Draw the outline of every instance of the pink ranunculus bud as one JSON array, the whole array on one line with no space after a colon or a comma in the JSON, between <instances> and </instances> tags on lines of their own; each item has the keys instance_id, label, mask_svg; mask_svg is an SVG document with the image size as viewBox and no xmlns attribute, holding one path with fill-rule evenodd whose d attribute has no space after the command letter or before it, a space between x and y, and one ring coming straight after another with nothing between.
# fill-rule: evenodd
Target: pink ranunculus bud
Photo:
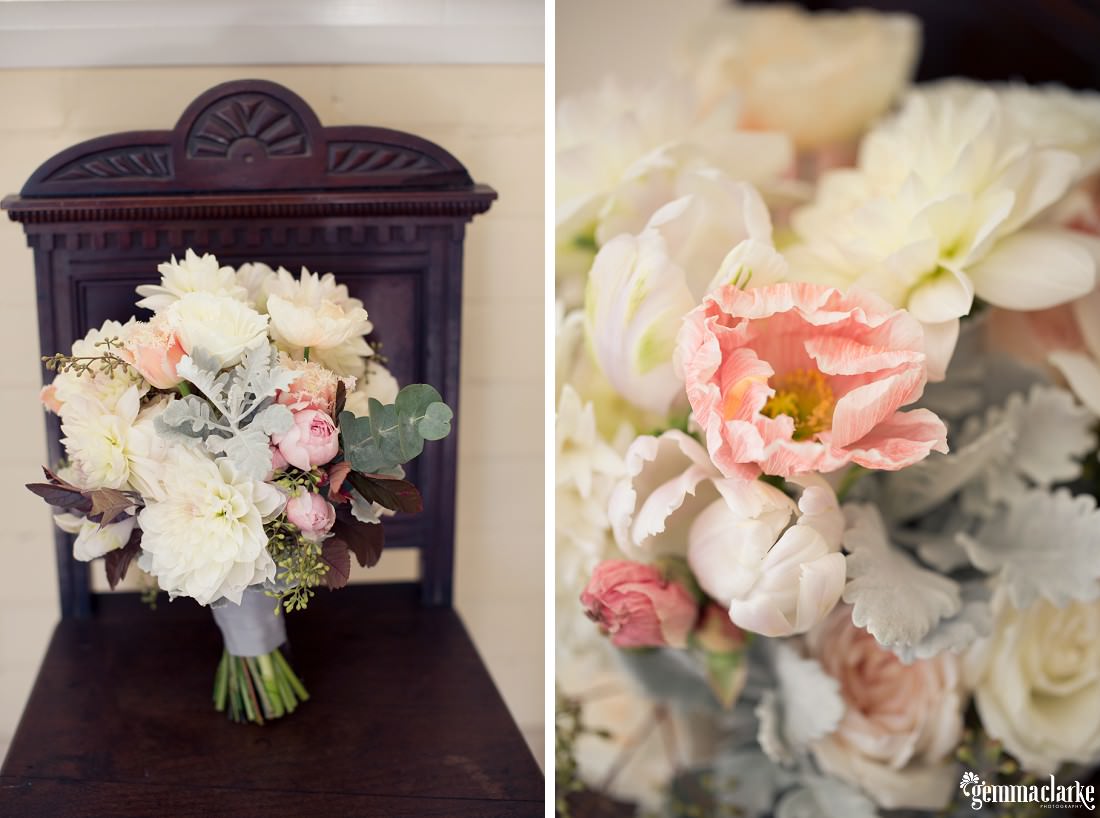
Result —
<instances>
[{"instance_id":1,"label":"pink ranunculus bud","mask_svg":"<svg viewBox=\"0 0 1100 818\"><path fill-rule=\"evenodd\" d=\"M662 646L685 647L697 615L697 602L684 586L668 580L656 566L628 561L610 560L598 564L581 596L587 615L611 636L613 644L619 647L655 647Z\"/></svg>"},{"instance_id":2,"label":"pink ranunculus bud","mask_svg":"<svg viewBox=\"0 0 1100 818\"><path fill-rule=\"evenodd\" d=\"M289 464L305 471L329 462L336 456L339 450L339 439L334 422L326 413L311 409L294 412L294 424L285 434L272 436L272 442Z\"/></svg>"},{"instance_id":3,"label":"pink ranunculus bud","mask_svg":"<svg viewBox=\"0 0 1100 818\"><path fill-rule=\"evenodd\" d=\"M288 520L299 529L305 538L316 541L323 539L324 535L330 530L335 521L336 513L333 506L317 493L301 492L290 499L286 505L286 512Z\"/></svg>"},{"instance_id":4,"label":"pink ranunculus bud","mask_svg":"<svg viewBox=\"0 0 1100 818\"><path fill-rule=\"evenodd\" d=\"M693 635L695 643L705 651L713 653L726 653L741 650L746 645L746 633L731 621L728 612L716 603L711 602L704 608Z\"/></svg>"},{"instance_id":5,"label":"pink ranunculus bud","mask_svg":"<svg viewBox=\"0 0 1100 818\"><path fill-rule=\"evenodd\" d=\"M158 389L173 389L183 380L177 373L177 366L186 353L175 331L166 319L155 316L149 323L137 323L127 336L125 343L125 355L146 381Z\"/></svg>"}]
</instances>

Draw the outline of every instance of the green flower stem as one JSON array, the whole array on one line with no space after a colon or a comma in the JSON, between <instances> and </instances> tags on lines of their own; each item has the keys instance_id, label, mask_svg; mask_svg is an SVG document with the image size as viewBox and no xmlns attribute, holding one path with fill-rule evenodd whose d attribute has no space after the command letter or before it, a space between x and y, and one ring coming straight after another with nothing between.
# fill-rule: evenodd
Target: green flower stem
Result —
<instances>
[{"instance_id":1,"label":"green flower stem","mask_svg":"<svg viewBox=\"0 0 1100 818\"><path fill-rule=\"evenodd\" d=\"M187 381L182 381L176 386L181 396L187 396L191 394L190 386Z\"/></svg>"},{"instance_id":2,"label":"green flower stem","mask_svg":"<svg viewBox=\"0 0 1100 818\"><path fill-rule=\"evenodd\" d=\"M279 649L269 653L254 657L236 657L224 650L215 675L213 697L215 708L219 713L228 710L228 717L235 722L247 721L262 725L265 721L281 717L294 711L300 702L308 699L308 693Z\"/></svg>"},{"instance_id":3,"label":"green flower stem","mask_svg":"<svg viewBox=\"0 0 1100 818\"><path fill-rule=\"evenodd\" d=\"M303 350L303 357L305 362L310 362L310 347L306 346Z\"/></svg>"}]
</instances>

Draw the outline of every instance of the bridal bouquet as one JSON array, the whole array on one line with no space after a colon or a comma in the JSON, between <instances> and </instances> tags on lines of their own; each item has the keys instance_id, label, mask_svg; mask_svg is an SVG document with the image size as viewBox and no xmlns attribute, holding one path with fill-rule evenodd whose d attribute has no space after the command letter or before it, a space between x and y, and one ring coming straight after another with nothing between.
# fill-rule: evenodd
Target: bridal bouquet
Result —
<instances>
[{"instance_id":1,"label":"bridal bouquet","mask_svg":"<svg viewBox=\"0 0 1100 818\"><path fill-rule=\"evenodd\" d=\"M383 548L382 516L421 510L421 496L404 477L403 465L420 454L426 441L447 436L452 414L433 387L419 383L400 388L365 337L373 330L365 309L332 277L249 264L235 270L189 250L185 258L160 265L162 284L138 287L138 306L153 312L148 321L108 322L45 363L57 376L42 392L45 405L60 416L66 462L29 488L59 510L56 525L74 535L74 557L86 561L102 557L112 589L134 561L170 599L185 596L211 608L226 645L215 676L214 703L234 719L259 723L291 712L308 694L281 649L287 639L281 612L303 609L320 585L334 590L348 584L352 554L362 566L376 565Z\"/></svg>"},{"instance_id":2,"label":"bridal bouquet","mask_svg":"<svg viewBox=\"0 0 1100 818\"><path fill-rule=\"evenodd\" d=\"M588 96L561 102L558 118L557 536L558 808L565 814L603 796L642 805L646 814L864 818L898 810L917 813L1030 815L1056 804L1096 805L1086 770L1100 762L1100 423L1100 95L1057 88L950 81L908 86L920 39L915 20L866 12L816 16L785 8L725 9L693 38L665 82L634 88L610 81Z\"/></svg>"}]
</instances>

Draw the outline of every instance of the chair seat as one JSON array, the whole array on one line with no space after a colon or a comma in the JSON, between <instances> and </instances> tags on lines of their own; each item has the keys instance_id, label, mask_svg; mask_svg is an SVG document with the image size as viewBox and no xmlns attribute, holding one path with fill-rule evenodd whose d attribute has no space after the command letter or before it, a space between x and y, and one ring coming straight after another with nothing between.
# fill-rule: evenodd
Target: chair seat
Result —
<instances>
[{"instance_id":1,"label":"chair seat","mask_svg":"<svg viewBox=\"0 0 1100 818\"><path fill-rule=\"evenodd\" d=\"M0 813L18 815L175 815L534 816L543 814L543 776L453 609L420 607L416 585L351 586L335 593L320 591L307 610L287 617L292 663L312 696L293 715L264 725L234 724L212 708L212 677L221 652L220 635L209 612L188 600L164 601L152 612L133 593L104 596L91 620L65 619L58 625L0 774Z\"/></svg>"}]
</instances>

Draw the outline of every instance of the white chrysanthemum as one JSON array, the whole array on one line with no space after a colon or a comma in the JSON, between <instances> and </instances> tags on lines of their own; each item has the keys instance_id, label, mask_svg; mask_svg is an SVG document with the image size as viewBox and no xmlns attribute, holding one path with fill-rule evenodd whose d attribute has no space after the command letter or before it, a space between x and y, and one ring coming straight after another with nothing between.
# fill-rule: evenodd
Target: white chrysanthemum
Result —
<instances>
[{"instance_id":1,"label":"white chrysanthemum","mask_svg":"<svg viewBox=\"0 0 1100 818\"><path fill-rule=\"evenodd\" d=\"M704 103L720 99L736 91L742 100L742 122L758 128L770 128L790 134L801 149L812 149L857 138L871 123L884 113L908 83L919 55L920 28L917 19L905 14L883 14L867 10L814 14L793 6L730 6L716 9L684 43L682 63L694 80Z\"/></svg>"},{"instance_id":2,"label":"white chrysanthemum","mask_svg":"<svg viewBox=\"0 0 1100 818\"><path fill-rule=\"evenodd\" d=\"M165 396L141 409L128 434L128 456L130 469L129 484L145 498L163 497L163 487L172 450L190 443L167 437L158 432L154 421L174 399L169 396Z\"/></svg>"},{"instance_id":3,"label":"white chrysanthemum","mask_svg":"<svg viewBox=\"0 0 1100 818\"><path fill-rule=\"evenodd\" d=\"M97 401L112 409L121 397L133 386L138 386L139 395L144 395L150 388L137 370L127 366L116 367L111 374L99 371L95 365L91 371L79 375L72 372L60 372L51 383L56 398L60 403L64 413L64 404L79 396ZM73 343L71 355L84 358L104 355L108 350L99 344L108 339L117 339L124 343L137 322L132 319L125 324L110 320L104 322L100 328L90 330L85 337ZM112 346L112 351L118 354L123 351L121 346L117 347Z\"/></svg>"},{"instance_id":4,"label":"white chrysanthemum","mask_svg":"<svg viewBox=\"0 0 1100 818\"><path fill-rule=\"evenodd\" d=\"M383 404L392 404L395 400L400 388L396 379L388 369L375 361L367 361L366 374L355 390L347 394L345 408L357 416L364 417L369 415L369 398L375 398Z\"/></svg>"},{"instance_id":5,"label":"white chrysanthemum","mask_svg":"<svg viewBox=\"0 0 1100 818\"><path fill-rule=\"evenodd\" d=\"M199 292L221 295L243 301L249 296L247 290L238 283L235 271L231 267L221 266L213 254L205 254L200 257L192 250L188 249L183 260L177 261L173 254L171 261L159 265L158 270L162 276L161 285L141 285L136 288L137 293L144 297L136 305L158 313L187 294Z\"/></svg>"},{"instance_id":6,"label":"white chrysanthemum","mask_svg":"<svg viewBox=\"0 0 1100 818\"><path fill-rule=\"evenodd\" d=\"M271 318L272 336L282 348L291 350L308 348L319 351L334 349L357 340L362 342L360 355L369 354L369 349L361 337L374 329L360 300L351 298L345 285L337 284L331 273L320 276L303 268L299 279L295 280L287 271L281 270L268 286L267 310Z\"/></svg>"},{"instance_id":7,"label":"white chrysanthemum","mask_svg":"<svg viewBox=\"0 0 1100 818\"><path fill-rule=\"evenodd\" d=\"M266 345L268 341L267 329L268 317L260 314L242 302L229 297L205 293L190 293L171 304L166 313L168 319L175 328L182 347L190 355L199 350L211 356L221 369L232 367L240 361L246 351Z\"/></svg>"},{"instance_id":8,"label":"white chrysanthemum","mask_svg":"<svg viewBox=\"0 0 1100 818\"><path fill-rule=\"evenodd\" d=\"M987 91L962 98L952 94L918 91L910 95L902 112L873 130L862 143L858 168L831 172L823 178L815 202L794 214L793 227L805 243L786 252L794 274L806 280L843 287L858 285L910 310L925 326L930 339L929 366L932 377L942 377L958 330L958 318L969 313L975 295L994 305L1012 309L1034 310L1063 303L1090 291L1095 279L1095 264L1083 241L1070 230L1034 224L1042 212L1065 196L1077 178L1082 163L1073 153L1036 143L1029 129L1018 127L997 95Z\"/></svg>"},{"instance_id":9,"label":"white chrysanthemum","mask_svg":"<svg viewBox=\"0 0 1100 818\"><path fill-rule=\"evenodd\" d=\"M262 313L266 313L266 305L268 293L268 289L277 278L277 273L266 264L258 262L242 264L236 271L236 282L246 290L246 300L253 308ZM280 266L279 273L286 273L289 277L289 272Z\"/></svg>"},{"instance_id":10,"label":"white chrysanthemum","mask_svg":"<svg viewBox=\"0 0 1100 818\"><path fill-rule=\"evenodd\" d=\"M267 550L267 539L263 524L281 511L286 499L277 489L265 483L241 477L229 459L210 460L200 452L181 448L175 451L168 473L166 496L161 500L149 502L137 517L143 534L139 566L157 579L159 586L172 597L189 596L204 605L223 598L239 604L245 587L274 579L276 567Z\"/></svg>"},{"instance_id":11,"label":"white chrysanthemum","mask_svg":"<svg viewBox=\"0 0 1100 818\"><path fill-rule=\"evenodd\" d=\"M131 476L132 462L135 455L133 426L140 409L139 389L132 385L112 408L90 397L79 395L66 402L62 412L62 441L71 463L81 476L81 485L90 488L127 489Z\"/></svg>"},{"instance_id":12,"label":"white chrysanthemum","mask_svg":"<svg viewBox=\"0 0 1100 818\"><path fill-rule=\"evenodd\" d=\"M105 525L101 525L86 518L69 513L54 515L55 524L62 530L68 533L77 535L73 545L73 555L76 560L88 562L125 546L130 538L136 523L136 518L128 517L120 521Z\"/></svg>"}]
</instances>

